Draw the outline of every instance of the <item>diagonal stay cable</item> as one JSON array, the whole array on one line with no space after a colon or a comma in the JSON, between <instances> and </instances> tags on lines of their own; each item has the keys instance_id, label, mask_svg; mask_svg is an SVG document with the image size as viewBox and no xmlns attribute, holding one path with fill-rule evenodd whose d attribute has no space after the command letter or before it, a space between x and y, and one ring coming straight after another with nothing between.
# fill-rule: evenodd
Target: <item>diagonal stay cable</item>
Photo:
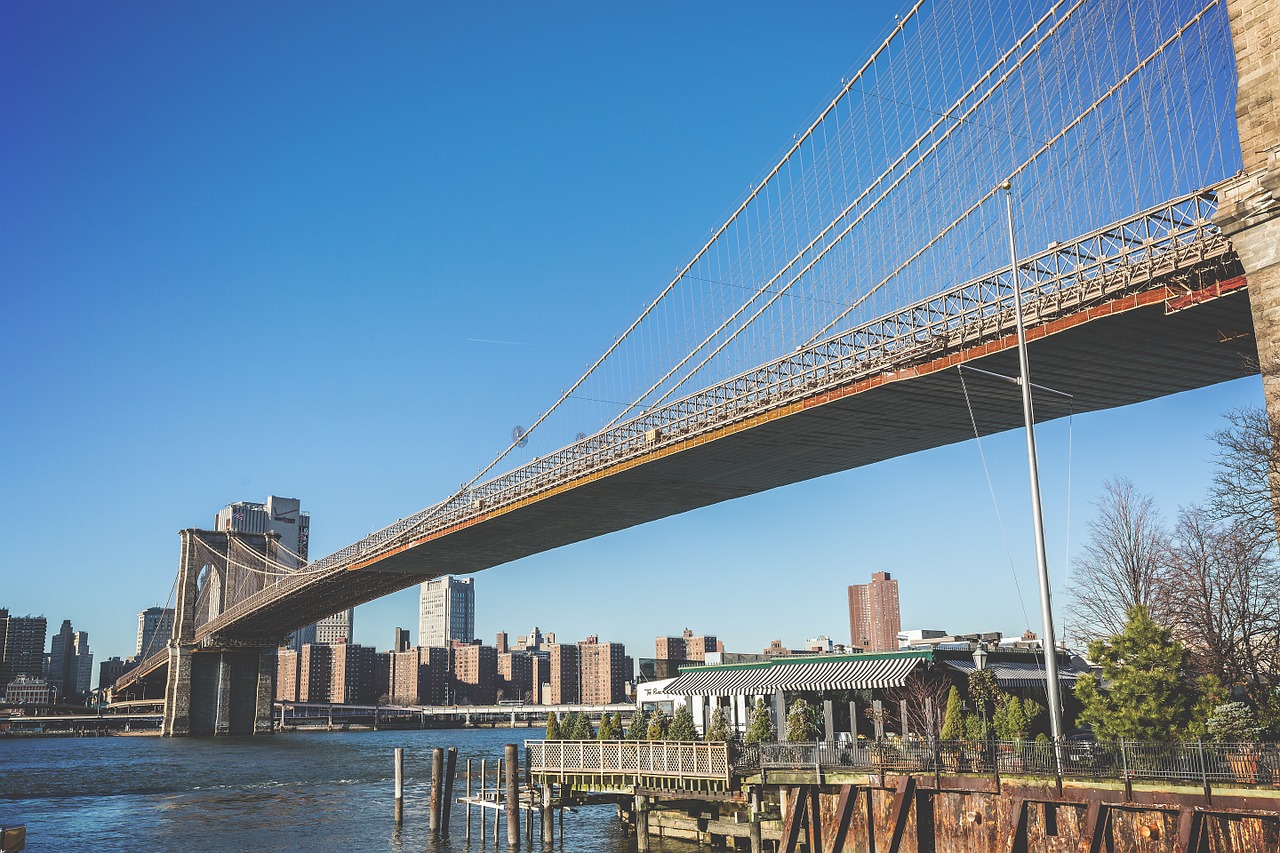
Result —
<instances>
[{"instance_id":1,"label":"diagonal stay cable","mask_svg":"<svg viewBox=\"0 0 1280 853\"><path fill-rule=\"evenodd\" d=\"M1050 147L1058 142L1122 88L1184 33L1203 18L1221 0L1211 0L1203 9L1183 25L1075 118L1008 175L1005 180L993 187L929 241L856 301L852 307L844 311L806 341L805 346L810 345L823 337L869 297L898 275L995 195L1001 184L1016 177L1037 161Z\"/></svg>"},{"instance_id":2,"label":"diagonal stay cable","mask_svg":"<svg viewBox=\"0 0 1280 853\"><path fill-rule=\"evenodd\" d=\"M534 431L600 367L655 309L748 207L810 137L857 81L903 30L925 1L917 0L912 6L896 23L884 40L818 116L804 133L800 134L780 160L759 184L751 189L746 198L694 256L618 338L557 400L549 409L538 417L524 435ZM520 439L515 439L491 462L483 468L440 506L446 505L465 494L466 490L479 481L520 444ZM415 527L430 516L426 516L415 523Z\"/></svg>"},{"instance_id":3,"label":"diagonal stay cable","mask_svg":"<svg viewBox=\"0 0 1280 853\"><path fill-rule=\"evenodd\" d=\"M1006 72L960 115L954 114L971 95L987 82L1066 0L1061 0L1043 16L944 112L927 111L939 117L815 237L749 299L691 352L606 425L607 429L617 424L625 414L640 405L645 398L681 369L765 293L775 294L714 350L648 407L660 406L785 294L838 245L959 128L969 122L969 117L988 99L1085 3L1079 0L1034 43ZM954 122L868 206L781 288L775 291L769 289L817 245L941 126L948 121ZM853 310L878 288L873 289L849 306L843 316Z\"/></svg>"},{"instance_id":4,"label":"diagonal stay cable","mask_svg":"<svg viewBox=\"0 0 1280 853\"><path fill-rule=\"evenodd\" d=\"M962 366L956 366L960 380L968 412L985 477L996 516L1001 538L1027 629L1030 627L1030 620L1021 589L1002 516L983 447Z\"/></svg>"}]
</instances>

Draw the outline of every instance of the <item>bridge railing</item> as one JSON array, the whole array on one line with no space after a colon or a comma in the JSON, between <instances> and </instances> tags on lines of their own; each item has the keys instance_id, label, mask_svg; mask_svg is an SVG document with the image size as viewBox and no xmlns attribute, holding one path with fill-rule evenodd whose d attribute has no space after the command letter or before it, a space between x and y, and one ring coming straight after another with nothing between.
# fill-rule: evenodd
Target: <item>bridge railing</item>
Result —
<instances>
[{"instance_id":1,"label":"bridge railing","mask_svg":"<svg viewBox=\"0 0 1280 853\"><path fill-rule=\"evenodd\" d=\"M730 773L728 750L724 743L656 741L526 741L526 758L530 774L576 774L715 779L728 781Z\"/></svg>"},{"instance_id":2,"label":"bridge railing","mask_svg":"<svg viewBox=\"0 0 1280 853\"><path fill-rule=\"evenodd\" d=\"M848 743L837 742L761 744L760 761L761 770L812 770L824 772L874 772L995 774L1053 777L1060 771L1063 777L1138 781L1159 780L1189 784L1244 784L1280 787L1280 743L1167 742L1070 740L1061 744L1055 757L1053 744L1043 741L919 741L901 743L896 741Z\"/></svg>"},{"instance_id":3,"label":"bridge railing","mask_svg":"<svg viewBox=\"0 0 1280 853\"><path fill-rule=\"evenodd\" d=\"M433 509L432 529L438 529L519 502L563 482L775 407L795 397L810 395L876 373L909 366L947 350L1007 334L1014 329L1014 302L1009 270L1004 269L962 284L711 387L676 400L483 483ZM1118 296L1139 291L1160 277L1225 255L1230 247L1211 222L1217 199L1212 189L1189 194L1020 261L1019 284L1030 325ZM388 539L422 524L428 516L418 515L384 531Z\"/></svg>"},{"instance_id":4,"label":"bridge railing","mask_svg":"<svg viewBox=\"0 0 1280 853\"><path fill-rule=\"evenodd\" d=\"M200 631L206 636L270 601L321 578L444 530L533 498L563 484L802 399L864 379L912 368L939 356L1011 334L1014 328L1013 286L1006 268L951 288L849 330L818 341L760 367L665 404L482 483L378 531L225 610ZM1018 279L1028 323L1033 326L1096 304L1167 283L1170 275L1191 274L1230 256L1230 244L1210 221L1217 205L1214 187L1180 197L1019 261Z\"/></svg>"}]
</instances>

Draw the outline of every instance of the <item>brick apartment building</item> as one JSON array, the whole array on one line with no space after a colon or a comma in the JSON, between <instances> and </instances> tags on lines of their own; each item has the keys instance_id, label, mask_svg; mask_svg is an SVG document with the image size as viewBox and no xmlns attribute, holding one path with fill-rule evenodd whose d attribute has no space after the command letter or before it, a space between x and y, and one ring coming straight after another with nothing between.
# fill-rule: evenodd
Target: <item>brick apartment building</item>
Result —
<instances>
[{"instance_id":1,"label":"brick apartment building","mask_svg":"<svg viewBox=\"0 0 1280 853\"><path fill-rule=\"evenodd\" d=\"M533 701L533 666L534 656L528 653L516 651L501 651L500 645L497 656L498 700L512 700Z\"/></svg>"},{"instance_id":2,"label":"brick apartment building","mask_svg":"<svg viewBox=\"0 0 1280 853\"><path fill-rule=\"evenodd\" d=\"M578 644L580 677L580 701L585 704L609 704L626 700L626 684L632 677L631 660L625 653L625 646L620 643L600 643L595 635Z\"/></svg>"},{"instance_id":3,"label":"brick apartment building","mask_svg":"<svg viewBox=\"0 0 1280 853\"><path fill-rule=\"evenodd\" d=\"M897 580L892 579L888 572L877 572L872 575L871 582L867 584L852 585L848 587L851 645L869 651L892 651L897 649L897 635L901 628Z\"/></svg>"},{"instance_id":4,"label":"brick apartment building","mask_svg":"<svg viewBox=\"0 0 1280 853\"><path fill-rule=\"evenodd\" d=\"M442 647L418 647L401 652L392 652L388 657L389 683L388 692L393 701L411 704L442 705L450 695L449 685L452 674L450 649Z\"/></svg>"},{"instance_id":5,"label":"brick apartment building","mask_svg":"<svg viewBox=\"0 0 1280 853\"><path fill-rule=\"evenodd\" d=\"M477 642L472 644L455 643L452 649L453 664L452 670L455 693L454 704L495 705L498 682L497 663L497 651L494 647L481 645Z\"/></svg>"},{"instance_id":6,"label":"brick apartment building","mask_svg":"<svg viewBox=\"0 0 1280 853\"><path fill-rule=\"evenodd\" d=\"M542 700L545 704L572 704L580 702L579 679L580 657L578 645L556 643L548 645L549 653L548 680L549 688Z\"/></svg>"}]
</instances>

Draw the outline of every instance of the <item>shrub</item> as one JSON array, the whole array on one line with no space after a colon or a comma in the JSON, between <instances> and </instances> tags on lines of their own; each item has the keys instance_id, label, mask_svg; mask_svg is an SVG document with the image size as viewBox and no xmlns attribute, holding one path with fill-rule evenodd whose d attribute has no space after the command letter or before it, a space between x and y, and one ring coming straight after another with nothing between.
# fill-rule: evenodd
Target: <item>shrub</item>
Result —
<instances>
[{"instance_id":1,"label":"shrub","mask_svg":"<svg viewBox=\"0 0 1280 853\"><path fill-rule=\"evenodd\" d=\"M729 729L728 717L723 708L717 707L713 712L711 718L710 728L706 735L706 740L712 742L722 742L730 740L731 735Z\"/></svg>"},{"instance_id":2,"label":"shrub","mask_svg":"<svg viewBox=\"0 0 1280 853\"><path fill-rule=\"evenodd\" d=\"M1206 728L1211 740L1222 742L1251 742L1258 739L1261 729L1252 708L1244 702L1230 702L1216 706L1206 723Z\"/></svg>"},{"instance_id":3,"label":"shrub","mask_svg":"<svg viewBox=\"0 0 1280 853\"><path fill-rule=\"evenodd\" d=\"M772 742L776 740L776 734L767 708L763 699L758 699L753 709L749 725L744 740L747 745L764 742Z\"/></svg>"},{"instance_id":4,"label":"shrub","mask_svg":"<svg viewBox=\"0 0 1280 853\"><path fill-rule=\"evenodd\" d=\"M644 740L647 738L648 720L646 713L642 710L638 710L631 718L629 727L626 734L626 740Z\"/></svg>"},{"instance_id":5,"label":"shrub","mask_svg":"<svg viewBox=\"0 0 1280 853\"><path fill-rule=\"evenodd\" d=\"M953 685L950 689L948 696L944 722L941 732L941 739L946 740L959 740L965 736L965 730L962 700L958 688Z\"/></svg>"},{"instance_id":6,"label":"shrub","mask_svg":"<svg viewBox=\"0 0 1280 853\"><path fill-rule=\"evenodd\" d=\"M812 742L818 740L819 727L816 721L816 711L804 698L799 698L793 704L787 715L786 730L786 742Z\"/></svg>"},{"instance_id":7,"label":"shrub","mask_svg":"<svg viewBox=\"0 0 1280 853\"><path fill-rule=\"evenodd\" d=\"M572 739L577 740L589 740L595 738L595 732L588 716L583 712L576 717L572 734Z\"/></svg>"},{"instance_id":8,"label":"shrub","mask_svg":"<svg viewBox=\"0 0 1280 853\"><path fill-rule=\"evenodd\" d=\"M681 706L676 712L673 720L667 732L667 739L678 741L692 741L697 740L696 726L690 709L686 706Z\"/></svg>"},{"instance_id":9,"label":"shrub","mask_svg":"<svg viewBox=\"0 0 1280 853\"><path fill-rule=\"evenodd\" d=\"M669 725L669 719L665 713L659 708L654 711L650 717L646 736L647 740L654 741L666 739Z\"/></svg>"}]
</instances>

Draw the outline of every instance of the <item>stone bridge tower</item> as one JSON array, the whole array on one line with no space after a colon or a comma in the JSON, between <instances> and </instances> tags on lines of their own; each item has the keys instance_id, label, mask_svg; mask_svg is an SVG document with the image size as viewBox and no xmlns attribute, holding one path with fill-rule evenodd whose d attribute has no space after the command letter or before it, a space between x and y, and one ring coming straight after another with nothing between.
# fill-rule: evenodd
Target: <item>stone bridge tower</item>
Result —
<instances>
[{"instance_id":1,"label":"stone bridge tower","mask_svg":"<svg viewBox=\"0 0 1280 853\"><path fill-rule=\"evenodd\" d=\"M196 630L201 616L213 617L229 604L229 580L246 558L245 551L275 559L275 535L226 532L189 529L180 532L181 548L173 637L170 642L162 730L165 736L272 733L277 648L283 638L264 638L258 642L232 642L213 639L197 645Z\"/></svg>"},{"instance_id":2,"label":"stone bridge tower","mask_svg":"<svg viewBox=\"0 0 1280 853\"><path fill-rule=\"evenodd\" d=\"M1217 220L1239 255L1247 279L1267 411L1272 428L1273 444L1280 450L1280 0L1227 0L1239 84L1236 109L1244 169L1220 196ZM1280 478L1273 465L1272 490L1277 526L1280 530Z\"/></svg>"}]
</instances>

